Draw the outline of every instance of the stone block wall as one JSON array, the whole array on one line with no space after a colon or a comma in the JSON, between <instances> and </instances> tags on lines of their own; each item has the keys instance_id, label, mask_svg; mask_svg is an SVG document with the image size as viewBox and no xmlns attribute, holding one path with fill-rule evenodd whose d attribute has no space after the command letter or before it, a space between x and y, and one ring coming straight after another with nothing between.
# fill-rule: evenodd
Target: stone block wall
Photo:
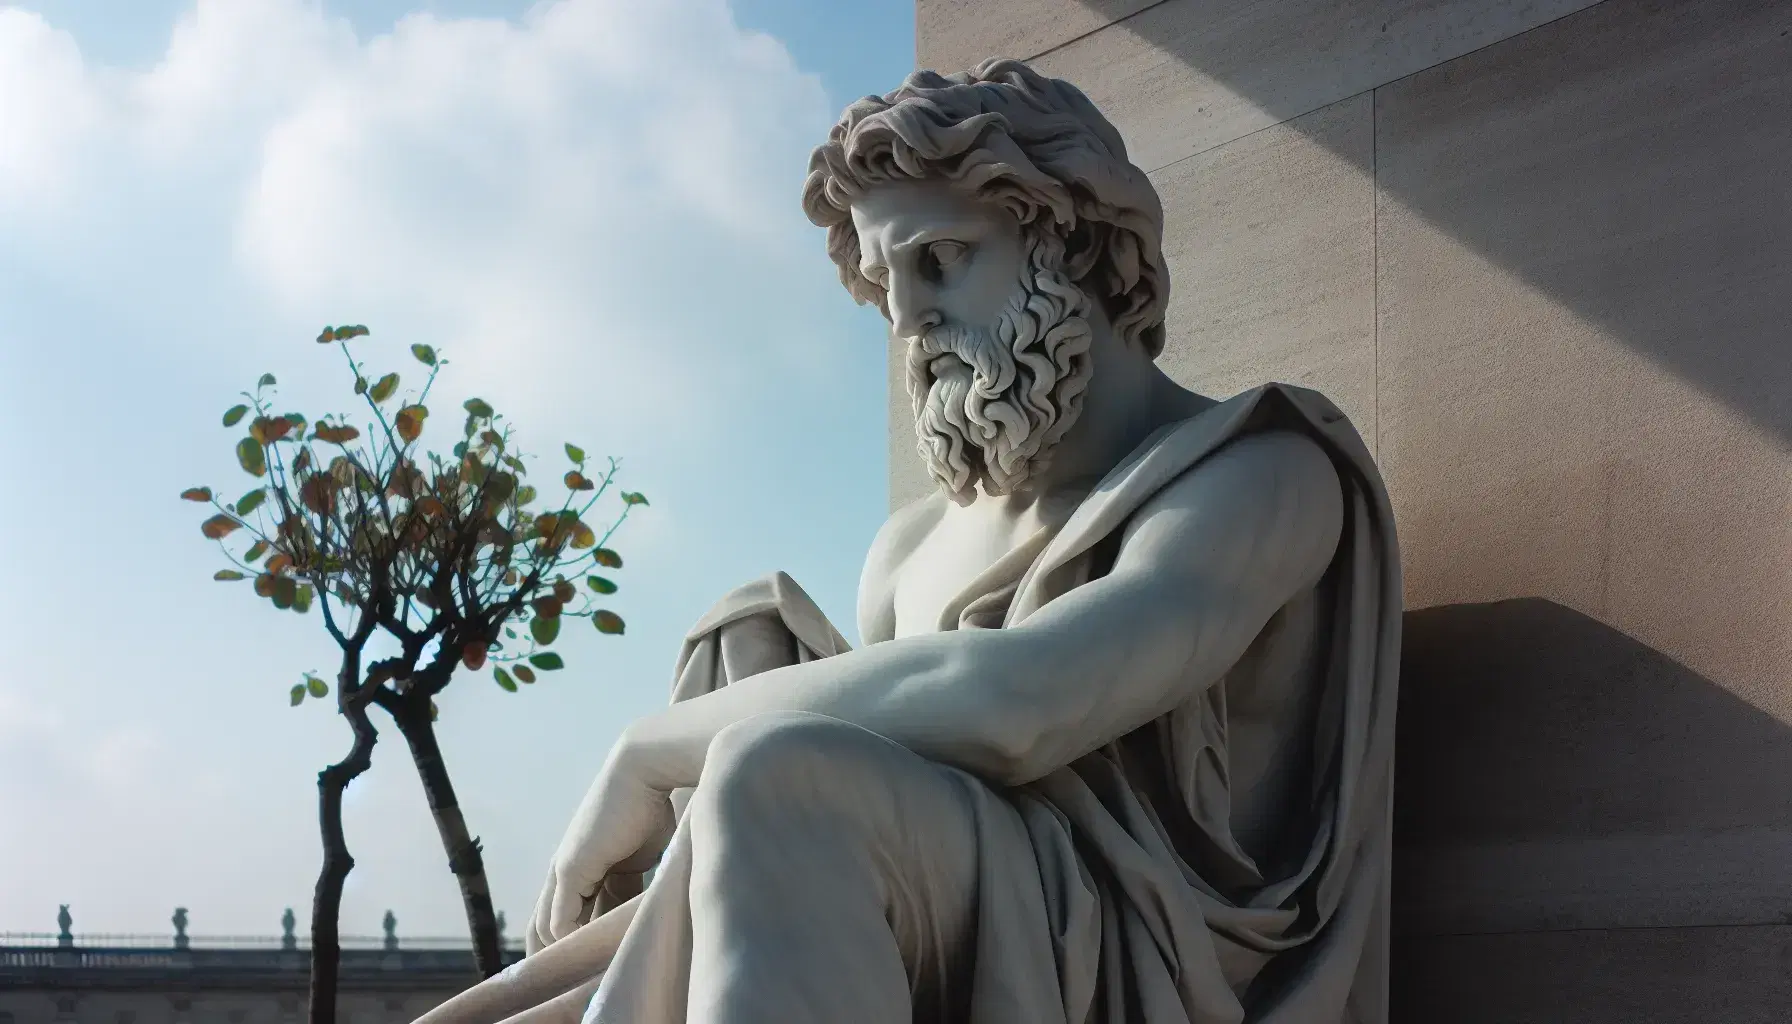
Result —
<instances>
[{"instance_id":1,"label":"stone block wall","mask_svg":"<svg viewBox=\"0 0 1792 1024\"><path fill-rule=\"evenodd\" d=\"M1114 121L1164 197L1172 288L1166 368L1182 383L1220 398L1270 378L1320 388L1350 414L1379 460L1393 496L1405 553L1408 614L1398 777L1395 993L1401 1021L1784 1021L1792 1004L1792 38L1792 2L1765 0L918 0L918 65L952 71L1000 54L1079 84ZM901 377L891 374L891 499L900 505L925 491Z\"/></svg>"}]
</instances>

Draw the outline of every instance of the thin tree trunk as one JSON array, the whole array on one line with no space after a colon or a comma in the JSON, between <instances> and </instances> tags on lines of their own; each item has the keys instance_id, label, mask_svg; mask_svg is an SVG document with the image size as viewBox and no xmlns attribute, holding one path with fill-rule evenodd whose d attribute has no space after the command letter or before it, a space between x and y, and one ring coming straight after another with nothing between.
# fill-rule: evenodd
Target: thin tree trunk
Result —
<instances>
[{"instance_id":1,"label":"thin tree trunk","mask_svg":"<svg viewBox=\"0 0 1792 1024\"><path fill-rule=\"evenodd\" d=\"M497 925L479 840L470 835L435 736L428 697L415 691L393 709L396 722L409 747L453 874L457 879L470 929L477 968L484 978L497 974L503 966Z\"/></svg>"},{"instance_id":2,"label":"thin tree trunk","mask_svg":"<svg viewBox=\"0 0 1792 1024\"><path fill-rule=\"evenodd\" d=\"M347 757L319 772L319 821L324 857L315 890L311 927L311 970L309 986L309 1024L335 1024L340 960L339 918L344 884L355 863L347 847L342 821L343 794L349 784L371 766L371 753L378 738L363 703L341 700L341 711L349 720L355 739Z\"/></svg>"}]
</instances>

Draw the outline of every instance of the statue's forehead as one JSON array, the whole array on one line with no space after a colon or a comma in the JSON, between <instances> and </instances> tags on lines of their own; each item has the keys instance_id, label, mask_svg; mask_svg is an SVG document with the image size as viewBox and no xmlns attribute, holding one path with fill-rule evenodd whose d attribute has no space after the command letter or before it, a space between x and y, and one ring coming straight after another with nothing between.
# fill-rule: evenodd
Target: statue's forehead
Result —
<instances>
[{"instance_id":1,"label":"statue's forehead","mask_svg":"<svg viewBox=\"0 0 1792 1024\"><path fill-rule=\"evenodd\" d=\"M863 243L887 242L893 244L910 234L942 230L987 230L993 227L1015 226L1013 216L1002 207L941 181L884 183L868 190L850 204L853 221Z\"/></svg>"}]
</instances>

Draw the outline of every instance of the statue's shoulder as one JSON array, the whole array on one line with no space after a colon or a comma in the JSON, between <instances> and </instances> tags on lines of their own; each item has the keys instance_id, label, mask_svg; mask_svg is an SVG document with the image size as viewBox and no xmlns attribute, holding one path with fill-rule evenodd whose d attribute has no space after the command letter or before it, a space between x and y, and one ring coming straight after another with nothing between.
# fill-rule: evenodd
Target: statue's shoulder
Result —
<instances>
[{"instance_id":1,"label":"statue's shoulder","mask_svg":"<svg viewBox=\"0 0 1792 1024\"><path fill-rule=\"evenodd\" d=\"M1342 413L1318 391L1272 382L1207 405L1184 418L1166 422L1110 473L1079 513L1085 519L1117 520L1213 500L1214 478L1225 478L1223 492L1253 482L1277 481L1296 487L1318 482L1334 487L1339 477L1327 452L1343 434L1355 435Z\"/></svg>"}]
</instances>

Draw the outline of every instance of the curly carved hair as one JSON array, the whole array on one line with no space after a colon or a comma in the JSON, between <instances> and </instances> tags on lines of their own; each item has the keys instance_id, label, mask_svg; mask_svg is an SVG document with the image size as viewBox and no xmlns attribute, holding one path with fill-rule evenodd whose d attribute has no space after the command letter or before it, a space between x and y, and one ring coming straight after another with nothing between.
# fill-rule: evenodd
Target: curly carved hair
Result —
<instances>
[{"instance_id":1,"label":"curly carved hair","mask_svg":"<svg viewBox=\"0 0 1792 1024\"><path fill-rule=\"evenodd\" d=\"M994 59L959 74L916 71L895 92L854 102L812 155L802 203L809 220L827 230L827 247L845 286L858 302L874 304L888 316L885 291L860 273L860 246L850 215L851 202L881 183L939 179L1011 211L1024 227L1056 232L1065 242L1065 272L1102 305L1118 334L1155 357L1162 351L1169 282L1160 253L1163 221L1160 199L1144 172L1129 161L1120 134L1079 90L1067 82L1046 78L1017 60Z\"/></svg>"}]
</instances>

